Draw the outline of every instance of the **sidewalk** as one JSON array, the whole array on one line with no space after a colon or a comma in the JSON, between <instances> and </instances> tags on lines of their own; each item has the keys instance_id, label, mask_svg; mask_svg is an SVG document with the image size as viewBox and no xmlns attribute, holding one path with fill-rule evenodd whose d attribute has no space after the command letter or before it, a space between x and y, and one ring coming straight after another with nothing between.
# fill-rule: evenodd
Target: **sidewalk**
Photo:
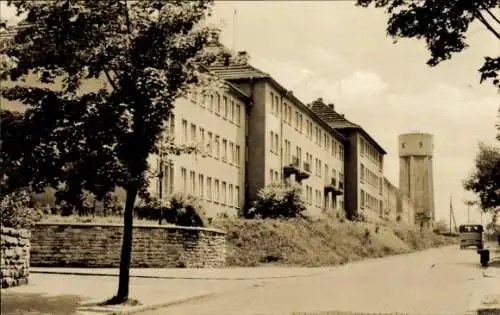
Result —
<instances>
[{"instance_id":1,"label":"sidewalk","mask_svg":"<svg viewBox=\"0 0 500 315\"><path fill-rule=\"evenodd\" d=\"M42 268L32 267L30 271L30 280L29 285L2 290L2 302L10 304L28 300L38 304L49 303L64 303L64 299L72 301L74 314L86 315L97 314L129 314L178 304L254 287L279 279L304 277L328 272L331 268L299 268L277 267L238 268L198 269L131 269L130 290L130 299L138 300L141 304L136 306L127 305L111 306L100 306L99 304L116 293L118 282L119 269L55 268ZM59 315L49 308L48 314ZM20 309L16 314L25 313Z\"/></svg>"},{"instance_id":2,"label":"sidewalk","mask_svg":"<svg viewBox=\"0 0 500 315\"><path fill-rule=\"evenodd\" d=\"M133 276L130 280L130 299L139 301L140 305L99 306L101 303L115 294L118 286L118 277L114 276L75 275L61 274L45 274L35 273L30 275L30 281L28 285L1 290L2 300L2 313L17 315L25 314L27 310L25 305L19 305L19 309L13 308L12 304L29 301L33 304L53 304L59 301L73 300L73 313L64 312L58 313L51 311L29 314L50 314L54 315L71 314L87 315L94 314L128 314L151 309L173 305L246 288L261 285L267 281L251 279L236 281L184 279L138 278Z\"/></svg>"},{"instance_id":3,"label":"sidewalk","mask_svg":"<svg viewBox=\"0 0 500 315\"><path fill-rule=\"evenodd\" d=\"M485 283L485 285L472 296L469 310L474 311L478 314L483 315L499 315L500 313L500 246L496 244L488 247L490 251L490 258L489 267L485 269L484 273L490 278Z\"/></svg>"}]
</instances>

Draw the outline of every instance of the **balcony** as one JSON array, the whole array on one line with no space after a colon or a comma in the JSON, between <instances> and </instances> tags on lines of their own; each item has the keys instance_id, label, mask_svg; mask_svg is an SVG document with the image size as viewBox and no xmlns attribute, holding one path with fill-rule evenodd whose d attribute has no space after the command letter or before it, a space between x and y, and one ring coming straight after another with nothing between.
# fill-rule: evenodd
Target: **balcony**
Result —
<instances>
[{"instance_id":1,"label":"balcony","mask_svg":"<svg viewBox=\"0 0 500 315\"><path fill-rule=\"evenodd\" d=\"M291 174L295 174L295 179L299 182L310 177L310 171L309 171L305 169L306 163L304 163L304 168L301 168L301 164L299 159L295 156L292 156L292 162L284 167L284 172L285 178L290 176Z\"/></svg>"},{"instance_id":2,"label":"balcony","mask_svg":"<svg viewBox=\"0 0 500 315\"><path fill-rule=\"evenodd\" d=\"M324 186L325 194L331 192L333 196L335 196L342 195L343 189L340 189L340 187L341 182L339 182L339 187L338 185L337 187L337 182L335 178L330 178L330 180L325 183L325 188Z\"/></svg>"}]
</instances>

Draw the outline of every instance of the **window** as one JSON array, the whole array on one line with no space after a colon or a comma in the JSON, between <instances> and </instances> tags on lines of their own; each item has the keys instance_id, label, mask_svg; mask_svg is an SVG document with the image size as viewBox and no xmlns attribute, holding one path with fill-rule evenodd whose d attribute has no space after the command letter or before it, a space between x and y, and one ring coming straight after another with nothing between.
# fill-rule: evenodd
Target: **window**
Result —
<instances>
[{"instance_id":1,"label":"window","mask_svg":"<svg viewBox=\"0 0 500 315\"><path fill-rule=\"evenodd\" d=\"M216 98L217 98L217 102L216 106L217 106L216 110L216 114L219 115L220 115L222 110L221 103L221 97L219 93L217 93Z\"/></svg>"},{"instance_id":2,"label":"window","mask_svg":"<svg viewBox=\"0 0 500 315\"><path fill-rule=\"evenodd\" d=\"M419 143L419 147L422 148L423 147L423 143L421 140Z\"/></svg>"},{"instance_id":3,"label":"window","mask_svg":"<svg viewBox=\"0 0 500 315\"><path fill-rule=\"evenodd\" d=\"M218 179L215 179L214 185L215 185L214 197L214 201L217 202L219 202L219 194L220 190L219 181Z\"/></svg>"},{"instance_id":4,"label":"window","mask_svg":"<svg viewBox=\"0 0 500 315\"><path fill-rule=\"evenodd\" d=\"M297 111L295 111L295 128L298 129L299 125L299 112Z\"/></svg>"},{"instance_id":5,"label":"window","mask_svg":"<svg viewBox=\"0 0 500 315\"><path fill-rule=\"evenodd\" d=\"M364 190L361 190L360 197L360 203L361 201L360 207L363 208L365 207L365 194Z\"/></svg>"},{"instance_id":6,"label":"window","mask_svg":"<svg viewBox=\"0 0 500 315\"><path fill-rule=\"evenodd\" d=\"M343 146L339 144L339 158L342 162L344 159L344 150Z\"/></svg>"},{"instance_id":7,"label":"window","mask_svg":"<svg viewBox=\"0 0 500 315\"><path fill-rule=\"evenodd\" d=\"M228 152L227 141L226 139L223 139L222 144L223 142L223 152L222 159L225 161L227 161L228 156Z\"/></svg>"},{"instance_id":8,"label":"window","mask_svg":"<svg viewBox=\"0 0 500 315\"><path fill-rule=\"evenodd\" d=\"M283 121L287 122L288 116L288 107L286 103L284 101L283 106L283 111L282 109L283 117Z\"/></svg>"},{"instance_id":9,"label":"window","mask_svg":"<svg viewBox=\"0 0 500 315\"><path fill-rule=\"evenodd\" d=\"M322 168L322 164L321 160L318 160L319 164L318 165L317 173L318 172L317 176L320 177L321 177Z\"/></svg>"},{"instance_id":10,"label":"window","mask_svg":"<svg viewBox=\"0 0 500 315\"><path fill-rule=\"evenodd\" d=\"M363 138L361 138L360 141L360 155L363 156L365 152L365 142Z\"/></svg>"},{"instance_id":11,"label":"window","mask_svg":"<svg viewBox=\"0 0 500 315\"><path fill-rule=\"evenodd\" d=\"M216 153L215 151L216 158L220 158L220 138L219 136L215 136L215 149Z\"/></svg>"},{"instance_id":12,"label":"window","mask_svg":"<svg viewBox=\"0 0 500 315\"><path fill-rule=\"evenodd\" d=\"M273 152L274 152L274 138L275 140L274 136L274 132L272 131L270 131L270 151Z\"/></svg>"},{"instance_id":13,"label":"window","mask_svg":"<svg viewBox=\"0 0 500 315\"><path fill-rule=\"evenodd\" d=\"M205 144L205 132L204 128L200 127L199 126L200 142L204 144Z\"/></svg>"},{"instance_id":14,"label":"window","mask_svg":"<svg viewBox=\"0 0 500 315\"><path fill-rule=\"evenodd\" d=\"M382 195L383 193L383 179L381 176L379 179L379 194Z\"/></svg>"},{"instance_id":15,"label":"window","mask_svg":"<svg viewBox=\"0 0 500 315\"><path fill-rule=\"evenodd\" d=\"M195 173L194 171L190 171L190 188L189 193L193 195L195 195L196 191L195 177Z\"/></svg>"},{"instance_id":16,"label":"window","mask_svg":"<svg viewBox=\"0 0 500 315\"><path fill-rule=\"evenodd\" d=\"M196 141L196 133L197 131L196 126L195 124L191 124L190 133L191 131L191 139L190 139L192 143L195 143Z\"/></svg>"},{"instance_id":17,"label":"window","mask_svg":"<svg viewBox=\"0 0 500 315\"><path fill-rule=\"evenodd\" d=\"M240 188L239 186L235 186L235 205L238 209L240 206Z\"/></svg>"},{"instance_id":18,"label":"window","mask_svg":"<svg viewBox=\"0 0 500 315\"><path fill-rule=\"evenodd\" d=\"M234 99L231 99L230 104L230 118L232 122L235 122L236 121L235 116L235 103Z\"/></svg>"},{"instance_id":19,"label":"window","mask_svg":"<svg viewBox=\"0 0 500 315\"><path fill-rule=\"evenodd\" d=\"M182 139L183 143L187 143L188 139L188 129L187 125L188 125L186 120L184 118L182 121Z\"/></svg>"},{"instance_id":20,"label":"window","mask_svg":"<svg viewBox=\"0 0 500 315\"><path fill-rule=\"evenodd\" d=\"M235 152L234 143L230 142L229 143L229 151L231 155L230 161L231 163L235 163Z\"/></svg>"},{"instance_id":21,"label":"window","mask_svg":"<svg viewBox=\"0 0 500 315\"><path fill-rule=\"evenodd\" d=\"M228 205L230 206L234 206L234 202L233 189L233 185L231 184L229 184L228 199Z\"/></svg>"},{"instance_id":22,"label":"window","mask_svg":"<svg viewBox=\"0 0 500 315\"><path fill-rule=\"evenodd\" d=\"M402 148L405 148L405 142L402 143Z\"/></svg>"},{"instance_id":23,"label":"window","mask_svg":"<svg viewBox=\"0 0 500 315\"><path fill-rule=\"evenodd\" d=\"M336 141L334 140L332 140L331 144L331 148L332 156L335 157L336 155Z\"/></svg>"},{"instance_id":24,"label":"window","mask_svg":"<svg viewBox=\"0 0 500 315\"><path fill-rule=\"evenodd\" d=\"M288 106L288 124L291 125L292 121L292 107L290 106Z\"/></svg>"},{"instance_id":25,"label":"window","mask_svg":"<svg viewBox=\"0 0 500 315\"><path fill-rule=\"evenodd\" d=\"M303 130L303 117L301 113L299 116L299 130L302 134Z\"/></svg>"},{"instance_id":26,"label":"window","mask_svg":"<svg viewBox=\"0 0 500 315\"><path fill-rule=\"evenodd\" d=\"M296 146L296 156L298 160L300 166L302 163L302 155L301 148L298 146Z\"/></svg>"},{"instance_id":27,"label":"window","mask_svg":"<svg viewBox=\"0 0 500 315\"><path fill-rule=\"evenodd\" d=\"M380 214L382 217L383 213L383 202L381 199L379 202L379 208Z\"/></svg>"},{"instance_id":28,"label":"window","mask_svg":"<svg viewBox=\"0 0 500 315\"><path fill-rule=\"evenodd\" d=\"M222 184L222 201L220 201L224 204L227 204L227 190L226 192L227 185L225 181L223 181Z\"/></svg>"},{"instance_id":29,"label":"window","mask_svg":"<svg viewBox=\"0 0 500 315\"><path fill-rule=\"evenodd\" d=\"M235 162L237 166L238 165L239 167L240 163L240 146L238 145L236 145L235 151L236 149L235 155L236 153L236 158Z\"/></svg>"},{"instance_id":30,"label":"window","mask_svg":"<svg viewBox=\"0 0 500 315\"><path fill-rule=\"evenodd\" d=\"M171 136L175 136L175 118L174 114L170 114L168 121L167 130L167 134Z\"/></svg>"},{"instance_id":31,"label":"window","mask_svg":"<svg viewBox=\"0 0 500 315\"><path fill-rule=\"evenodd\" d=\"M327 149L328 139L328 137L326 133L324 133L324 138L323 136L324 140L324 145L325 149Z\"/></svg>"},{"instance_id":32,"label":"window","mask_svg":"<svg viewBox=\"0 0 500 315\"><path fill-rule=\"evenodd\" d=\"M186 168L181 168L181 179L183 192L187 192L187 172Z\"/></svg>"},{"instance_id":33,"label":"window","mask_svg":"<svg viewBox=\"0 0 500 315\"><path fill-rule=\"evenodd\" d=\"M279 103L280 103L279 100L279 96L277 95L275 95L275 115L279 117L280 110Z\"/></svg>"},{"instance_id":34,"label":"window","mask_svg":"<svg viewBox=\"0 0 500 315\"><path fill-rule=\"evenodd\" d=\"M365 180L365 168L363 164L361 164L360 169L361 169L360 174L360 181L363 183Z\"/></svg>"},{"instance_id":35,"label":"window","mask_svg":"<svg viewBox=\"0 0 500 315\"><path fill-rule=\"evenodd\" d=\"M236 114L235 112L236 119L236 123L238 126L241 122L241 106L238 102L236 105Z\"/></svg>"},{"instance_id":36,"label":"window","mask_svg":"<svg viewBox=\"0 0 500 315\"><path fill-rule=\"evenodd\" d=\"M275 148L274 150L277 155L279 152L279 138L277 133L275 133Z\"/></svg>"},{"instance_id":37,"label":"window","mask_svg":"<svg viewBox=\"0 0 500 315\"><path fill-rule=\"evenodd\" d=\"M201 107L205 107L207 104L207 98L208 98L205 92L203 92L202 95L202 102L200 104Z\"/></svg>"},{"instance_id":38,"label":"window","mask_svg":"<svg viewBox=\"0 0 500 315\"><path fill-rule=\"evenodd\" d=\"M209 201L213 200L212 199L212 181L211 177L207 177L207 189L206 196Z\"/></svg>"},{"instance_id":39,"label":"window","mask_svg":"<svg viewBox=\"0 0 500 315\"><path fill-rule=\"evenodd\" d=\"M274 102L275 98L274 97L274 93L272 92L270 92L271 104L271 112L273 115L275 111L274 109L275 105Z\"/></svg>"},{"instance_id":40,"label":"window","mask_svg":"<svg viewBox=\"0 0 500 315\"><path fill-rule=\"evenodd\" d=\"M213 145L212 140L213 142L213 137L212 132L208 132L208 136L207 151L209 155L212 155L213 151Z\"/></svg>"},{"instance_id":41,"label":"window","mask_svg":"<svg viewBox=\"0 0 500 315\"><path fill-rule=\"evenodd\" d=\"M223 117L228 118L229 116L229 105L227 96L223 96L223 106L224 104L223 111L224 109Z\"/></svg>"},{"instance_id":42,"label":"window","mask_svg":"<svg viewBox=\"0 0 500 315\"><path fill-rule=\"evenodd\" d=\"M199 192L199 196L203 198L204 194L204 175L200 174L199 175L199 181L198 186Z\"/></svg>"},{"instance_id":43,"label":"window","mask_svg":"<svg viewBox=\"0 0 500 315\"><path fill-rule=\"evenodd\" d=\"M215 99L214 100L214 95L212 94L210 94L210 98L209 107L208 106L209 111L213 111Z\"/></svg>"},{"instance_id":44,"label":"window","mask_svg":"<svg viewBox=\"0 0 500 315\"><path fill-rule=\"evenodd\" d=\"M274 172L271 168L270 170L270 182L273 183L274 183Z\"/></svg>"}]
</instances>

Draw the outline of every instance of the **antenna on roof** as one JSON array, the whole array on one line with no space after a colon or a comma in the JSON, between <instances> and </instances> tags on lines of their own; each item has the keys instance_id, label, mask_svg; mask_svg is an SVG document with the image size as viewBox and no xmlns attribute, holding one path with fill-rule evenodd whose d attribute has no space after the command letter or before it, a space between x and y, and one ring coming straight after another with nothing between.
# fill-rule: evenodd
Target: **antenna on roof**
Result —
<instances>
[{"instance_id":1,"label":"antenna on roof","mask_svg":"<svg viewBox=\"0 0 500 315\"><path fill-rule=\"evenodd\" d=\"M234 9L233 14L233 48L232 46L233 52L236 51L236 40L237 36L236 35L237 29L236 25L237 17L237 9Z\"/></svg>"},{"instance_id":2,"label":"antenna on roof","mask_svg":"<svg viewBox=\"0 0 500 315\"><path fill-rule=\"evenodd\" d=\"M342 87L341 80L339 80L337 85L338 91L338 99L339 103L341 102L342 98Z\"/></svg>"}]
</instances>

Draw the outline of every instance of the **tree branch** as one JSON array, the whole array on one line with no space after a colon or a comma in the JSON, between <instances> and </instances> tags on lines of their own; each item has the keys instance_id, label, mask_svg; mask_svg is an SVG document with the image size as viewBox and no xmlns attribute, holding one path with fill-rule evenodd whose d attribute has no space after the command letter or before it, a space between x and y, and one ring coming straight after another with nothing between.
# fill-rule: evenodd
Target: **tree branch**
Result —
<instances>
[{"instance_id":1,"label":"tree branch","mask_svg":"<svg viewBox=\"0 0 500 315\"><path fill-rule=\"evenodd\" d=\"M500 19L495 16L484 4L483 2L482 5L483 8L491 17L494 20L499 24L500 24Z\"/></svg>"},{"instance_id":2,"label":"tree branch","mask_svg":"<svg viewBox=\"0 0 500 315\"><path fill-rule=\"evenodd\" d=\"M485 25L488 30L490 30L500 41L500 33L499 33L488 23L479 10L475 9L473 9L472 14L484 25Z\"/></svg>"},{"instance_id":3,"label":"tree branch","mask_svg":"<svg viewBox=\"0 0 500 315\"><path fill-rule=\"evenodd\" d=\"M104 72L107 78L107 79L115 91L118 91L118 89L115 83L110 76L109 73L108 69L105 68Z\"/></svg>"}]
</instances>

